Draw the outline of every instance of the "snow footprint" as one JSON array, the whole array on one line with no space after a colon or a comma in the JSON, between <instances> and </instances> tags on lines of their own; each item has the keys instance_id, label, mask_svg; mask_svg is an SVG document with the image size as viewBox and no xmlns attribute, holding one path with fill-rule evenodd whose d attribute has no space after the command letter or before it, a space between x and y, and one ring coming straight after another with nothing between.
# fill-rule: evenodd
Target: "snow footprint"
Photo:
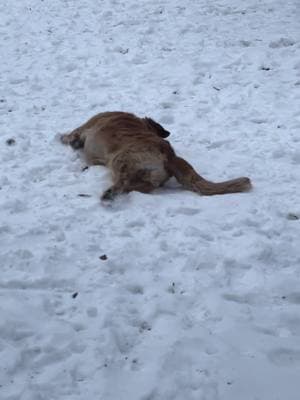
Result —
<instances>
[{"instance_id":1,"label":"snow footprint","mask_svg":"<svg viewBox=\"0 0 300 400\"><path fill-rule=\"evenodd\" d=\"M278 366L284 366L282 367L289 366L299 364L300 364L300 350L291 349L287 348L277 348L268 353L268 359L274 364Z\"/></svg>"},{"instance_id":2,"label":"snow footprint","mask_svg":"<svg viewBox=\"0 0 300 400\"><path fill-rule=\"evenodd\" d=\"M198 214L201 210L199 209L187 207L179 207L177 208L171 208L167 209L167 215L172 217L178 215L178 214L188 216L192 216Z\"/></svg>"},{"instance_id":3,"label":"snow footprint","mask_svg":"<svg viewBox=\"0 0 300 400\"><path fill-rule=\"evenodd\" d=\"M144 289L142 285L138 284L130 284L126 286L127 291L134 295L140 295L144 294Z\"/></svg>"},{"instance_id":4,"label":"snow footprint","mask_svg":"<svg viewBox=\"0 0 300 400\"><path fill-rule=\"evenodd\" d=\"M280 39L270 42L269 47L272 48L280 48L292 46L296 43L295 42L293 39L289 38L280 38Z\"/></svg>"}]
</instances>

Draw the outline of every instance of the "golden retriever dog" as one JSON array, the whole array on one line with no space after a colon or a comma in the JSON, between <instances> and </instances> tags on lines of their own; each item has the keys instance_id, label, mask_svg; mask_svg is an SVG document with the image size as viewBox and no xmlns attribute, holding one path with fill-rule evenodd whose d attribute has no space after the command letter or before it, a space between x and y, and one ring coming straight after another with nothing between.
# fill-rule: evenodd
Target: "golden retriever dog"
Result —
<instances>
[{"instance_id":1,"label":"golden retriever dog","mask_svg":"<svg viewBox=\"0 0 300 400\"><path fill-rule=\"evenodd\" d=\"M62 143L71 145L75 149L82 149L89 165L106 165L112 172L113 185L103 193L101 200L112 200L119 194L134 191L148 193L161 186L170 178L174 176L185 189L204 195L213 195L248 191L251 187L250 178L242 177L218 183L210 182L199 175L187 161L177 155L169 142L165 139L170 134L161 125L149 118L140 118L132 114L124 112L104 112L93 117L84 124L70 133L61 136Z\"/></svg>"}]
</instances>

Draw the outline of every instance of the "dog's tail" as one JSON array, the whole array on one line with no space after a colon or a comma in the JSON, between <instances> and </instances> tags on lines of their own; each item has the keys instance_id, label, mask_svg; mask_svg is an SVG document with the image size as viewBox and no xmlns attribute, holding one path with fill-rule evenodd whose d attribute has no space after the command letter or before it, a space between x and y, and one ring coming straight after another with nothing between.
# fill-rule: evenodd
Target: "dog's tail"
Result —
<instances>
[{"instance_id":1,"label":"dog's tail","mask_svg":"<svg viewBox=\"0 0 300 400\"><path fill-rule=\"evenodd\" d=\"M208 181L199 175L188 162L181 158L175 156L170 162L170 171L181 184L187 189L198 193L204 195L211 195L231 193L250 191L251 187L251 183L250 179L246 177L242 177L218 183L215 183Z\"/></svg>"}]
</instances>

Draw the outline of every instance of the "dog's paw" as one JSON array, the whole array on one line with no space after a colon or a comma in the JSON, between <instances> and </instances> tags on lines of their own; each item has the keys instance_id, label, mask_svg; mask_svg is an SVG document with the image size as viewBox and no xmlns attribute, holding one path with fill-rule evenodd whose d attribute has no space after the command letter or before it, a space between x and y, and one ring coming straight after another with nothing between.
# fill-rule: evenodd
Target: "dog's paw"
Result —
<instances>
[{"instance_id":1,"label":"dog's paw","mask_svg":"<svg viewBox=\"0 0 300 400\"><path fill-rule=\"evenodd\" d=\"M112 188L107 189L104 193L103 193L101 197L101 201L108 202L109 202L113 201L116 195L116 194Z\"/></svg>"},{"instance_id":2,"label":"dog's paw","mask_svg":"<svg viewBox=\"0 0 300 400\"><path fill-rule=\"evenodd\" d=\"M69 144L69 140L68 139L69 133L57 133L55 136L55 140L59 141L64 144Z\"/></svg>"},{"instance_id":3,"label":"dog's paw","mask_svg":"<svg viewBox=\"0 0 300 400\"><path fill-rule=\"evenodd\" d=\"M69 142L69 144L70 144L72 148L76 150L84 147L84 141L82 141L79 137L75 137L74 139Z\"/></svg>"}]
</instances>

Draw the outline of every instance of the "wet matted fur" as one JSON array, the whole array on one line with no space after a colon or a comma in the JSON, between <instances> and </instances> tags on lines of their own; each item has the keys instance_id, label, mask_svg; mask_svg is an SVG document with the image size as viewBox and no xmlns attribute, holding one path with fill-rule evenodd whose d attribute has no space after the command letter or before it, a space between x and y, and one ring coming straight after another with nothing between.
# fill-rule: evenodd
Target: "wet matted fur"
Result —
<instances>
[{"instance_id":1,"label":"wet matted fur","mask_svg":"<svg viewBox=\"0 0 300 400\"><path fill-rule=\"evenodd\" d=\"M116 195L133 191L148 193L161 186L170 178L174 176L185 189L204 195L222 194L248 191L251 187L250 178L242 177L218 183L210 182L199 175L187 161L176 155L174 150L166 138L171 134L159 124L150 118L139 118L133 114L122 112L104 112L93 117L84 124L70 133L61 136L61 141L65 144L69 144L75 149L82 149L89 165L105 165L112 171L113 185L103 193L102 200L112 200Z\"/></svg>"}]
</instances>

